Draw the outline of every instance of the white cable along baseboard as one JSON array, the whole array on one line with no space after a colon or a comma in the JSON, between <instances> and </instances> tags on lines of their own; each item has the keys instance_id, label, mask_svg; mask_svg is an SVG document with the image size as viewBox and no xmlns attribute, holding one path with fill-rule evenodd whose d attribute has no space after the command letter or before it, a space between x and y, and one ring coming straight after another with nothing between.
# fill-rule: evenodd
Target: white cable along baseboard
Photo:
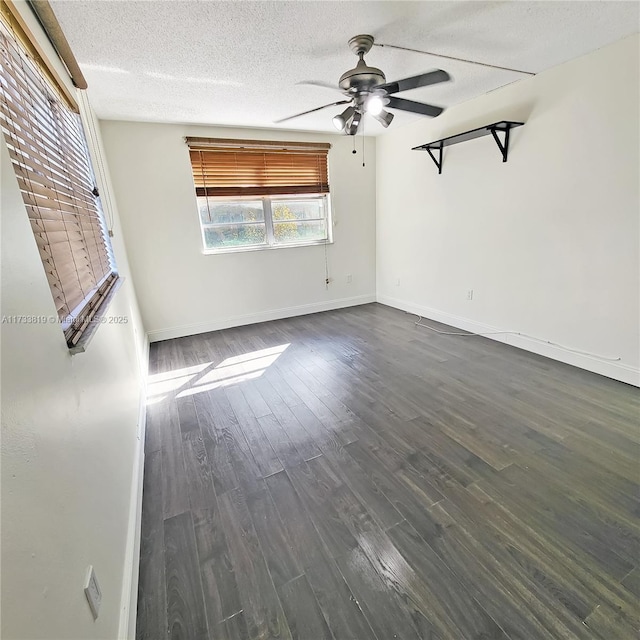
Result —
<instances>
[{"instance_id":1,"label":"white cable along baseboard","mask_svg":"<svg viewBox=\"0 0 640 640\"><path fill-rule=\"evenodd\" d=\"M378 302L422 317L473 333L485 333L490 334L483 337L497 341L602 375L640 388L640 369L623 363L601 359L596 356L573 352L531 337L515 333L502 333L505 329L492 326L435 309L419 305L392 297L378 294L377 298ZM413 323L413 319L408 319L409 327Z\"/></svg>"}]
</instances>

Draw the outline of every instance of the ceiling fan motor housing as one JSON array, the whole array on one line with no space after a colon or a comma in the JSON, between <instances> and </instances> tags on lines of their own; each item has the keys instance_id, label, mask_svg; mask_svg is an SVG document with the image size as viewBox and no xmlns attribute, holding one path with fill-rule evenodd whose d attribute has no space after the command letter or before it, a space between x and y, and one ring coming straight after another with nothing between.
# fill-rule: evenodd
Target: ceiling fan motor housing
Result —
<instances>
[{"instance_id":1,"label":"ceiling fan motor housing","mask_svg":"<svg viewBox=\"0 0 640 640\"><path fill-rule=\"evenodd\" d=\"M339 85L342 90L352 93L368 92L370 89L379 84L384 84L386 80L384 73L379 69L367 65L361 57L356 67L344 73L340 78Z\"/></svg>"},{"instance_id":2,"label":"ceiling fan motor housing","mask_svg":"<svg viewBox=\"0 0 640 640\"><path fill-rule=\"evenodd\" d=\"M364 56L372 47L374 39L371 35L357 35L349 41L349 45L354 53L360 58L355 68L348 70L340 77L339 86L343 91L355 94L366 93L374 86L385 83L386 79L384 74L380 69L368 66L364 60Z\"/></svg>"}]
</instances>

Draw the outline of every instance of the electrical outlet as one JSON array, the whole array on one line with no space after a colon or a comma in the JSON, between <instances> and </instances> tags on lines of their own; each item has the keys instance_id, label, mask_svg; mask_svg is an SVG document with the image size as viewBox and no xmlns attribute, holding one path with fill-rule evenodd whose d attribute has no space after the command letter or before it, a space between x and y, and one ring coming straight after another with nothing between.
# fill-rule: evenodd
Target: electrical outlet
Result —
<instances>
[{"instance_id":1,"label":"electrical outlet","mask_svg":"<svg viewBox=\"0 0 640 640\"><path fill-rule=\"evenodd\" d=\"M400 278L397 278L395 284L396 286L400 286Z\"/></svg>"},{"instance_id":2,"label":"electrical outlet","mask_svg":"<svg viewBox=\"0 0 640 640\"><path fill-rule=\"evenodd\" d=\"M101 605L102 595L93 566L89 566L84 589L85 594L94 619L97 619L99 611Z\"/></svg>"},{"instance_id":3,"label":"electrical outlet","mask_svg":"<svg viewBox=\"0 0 640 640\"><path fill-rule=\"evenodd\" d=\"M349 273L346 277L346 279L347 283L351 283L352 281L352 275L350 274Z\"/></svg>"},{"instance_id":4,"label":"electrical outlet","mask_svg":"<svg viewBox=\"0 0 640 640\"><path fill-rule=\"evenodd\" d=\"M467 291L467 300L473 300L473 289Z\"/></svg>"}]
</instances>

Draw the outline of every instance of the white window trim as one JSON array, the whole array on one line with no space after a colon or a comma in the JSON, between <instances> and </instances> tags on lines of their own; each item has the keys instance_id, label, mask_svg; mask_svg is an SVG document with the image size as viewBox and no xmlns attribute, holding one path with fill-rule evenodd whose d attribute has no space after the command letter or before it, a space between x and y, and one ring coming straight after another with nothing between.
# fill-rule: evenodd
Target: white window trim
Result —
<instances>
[{"instance_id":1,"label":"white window trim","mask_svg":"<svg viewBox=\"0 0 640 640\"><path fill-rule=\"evenodd\" d=\"M206 226L217 226L216 223L203 223L200 217L199 207L196 207L201 236L204 255L214 255L228 253L285 249L321 245L333 244L333 216L332 201L329 193L323 194L300 194L269 196L247 196L211 198L217 201L240 201L244 200L253 201L261 200L265 218L264 222L266 231L266 242L262 244L248 245L233 247L210 248L206 246L205 230ZM272 209L271 205L272 201L300 199L306 198L313 198L326 197L327 218L312 218L301 220L305 222L322 220L327 222L327 239L277 244L275 240L273 225ZM231 224L258 224L255 222L240 222Z\"/></svg>"}]
</instances>

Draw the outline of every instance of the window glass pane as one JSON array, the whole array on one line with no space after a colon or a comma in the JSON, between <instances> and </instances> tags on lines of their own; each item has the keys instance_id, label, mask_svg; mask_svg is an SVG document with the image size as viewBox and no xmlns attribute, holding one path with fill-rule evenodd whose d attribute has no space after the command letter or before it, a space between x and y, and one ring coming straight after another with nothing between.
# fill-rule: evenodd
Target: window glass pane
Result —
<instances>
[{"instance_id":1,"label":"window glass pane","mask_svg":"<svg viewBox=\"0 0 640 640\"><path fill-rule=\"evenodd\" d=\"M266 232L264 223L260 224L243 224L213 225L203 224L205 243L206 248L213 249L265 244L266 242Z\"/></svg>"},{"instance_id":2,"label":"window glass pane","mask_svg":"<svg viewBox=\"0 0 640 640\"><path fill-rule=\"evenodd\" d=\"M327 239L327 232L326 221L323 220L300 222L294 220L286 222L276 222L274 219L274 235L276 244L280 244L315 241Z\"/></svg>"},{"instance_id":3,"label":"window glass pane","mask_svg":"<svg viewBox=\"0 0 640 640\"><path fill-rule=\"evenodd\" d=\"M287 200L276 199L272 199L272 207L274 222L291 219L302 220L324 218L326 217L326 199L323 197L316 198L286 199Z\"/></svg>"},{"instance_id":4,"label":"window glass pane","mask_svg":"<svg viewBox=\"0 0 640 640\"><path fill-rule=\"evenodd\" d=\"M262 200L254 200L220 201L205 197L198 197L198 203L201 221L203 224L210 223L219 223L264 222L264 213Z\"/></svg>"}]
</instances>

